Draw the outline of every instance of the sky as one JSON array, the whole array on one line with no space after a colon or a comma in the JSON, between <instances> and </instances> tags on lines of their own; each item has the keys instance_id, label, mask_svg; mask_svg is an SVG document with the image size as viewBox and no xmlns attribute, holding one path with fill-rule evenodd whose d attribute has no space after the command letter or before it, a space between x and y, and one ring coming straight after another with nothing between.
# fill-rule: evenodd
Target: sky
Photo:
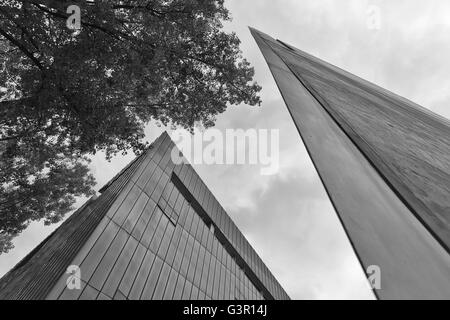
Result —
<instances>
[{"instance_id":1,"label":"sky","mask_svg":"<svg viewBox=\"0 0 450 320\"><path fill-rule=\"evenodd\" d=\"M450 2L446 0L385 0L226 0L225 4L234 19L224 25L226 30L236 32L242 42L241 47L243 54L255 68L255 78L263 88L261 95L263 102L260 107L234 106L218 117L215 129L223 130L233 128L279 129L279 169L274 175L261 175L259 165L193 165L198 173L290 296L294 299L374 299L366 280L364 271L359 264L283 102L265 61L248 29L251 26L415 102L450 119L450 40ZM40 223L34 223L15 240L15 250L0 256L0 277L59 225L45 227ZM108 163L101 154L96 154L90 166L97 180L97 190L132 159L132 155L118 156ZM164 129L151 123L146 129L146 140L153 141ZM77 206L81 205L86 199L78 199Z\"/></svg>"}]
</instances>

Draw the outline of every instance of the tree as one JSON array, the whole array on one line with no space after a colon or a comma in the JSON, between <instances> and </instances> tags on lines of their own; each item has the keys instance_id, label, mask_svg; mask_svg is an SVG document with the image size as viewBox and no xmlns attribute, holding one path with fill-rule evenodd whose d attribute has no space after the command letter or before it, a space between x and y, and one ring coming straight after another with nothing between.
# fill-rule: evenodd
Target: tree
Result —
<instances>
[{"instance_id":1,"label":"tree","mask_svg":"<svg viewBox=\"0 0 450 320\"><path fill-rule=\"evenodd\" d=\"M73 1L47 1L3 0L0 5L0 90L0 250L5 252L11 247L9 242L2 244L25 228L30 221L44 219L47 224L58 221L71 210L76 196L92 194L94 180L88 169L88 155L104 150L108 159L119 152L125 153L129 150L139 153L143 150L144 126L152 120L192 129L195 122L207 127L213 126L217 115L225 111L228 105L248 104L260 105L260 86L253 81L254 70L242 55L236 34L224 32L222 22L231 19L221 0L151 0L119 1L109 0ZM81 9L81 30L75 33L66 27L66 7L75 2Z\"/></svg>"}]
</instances>

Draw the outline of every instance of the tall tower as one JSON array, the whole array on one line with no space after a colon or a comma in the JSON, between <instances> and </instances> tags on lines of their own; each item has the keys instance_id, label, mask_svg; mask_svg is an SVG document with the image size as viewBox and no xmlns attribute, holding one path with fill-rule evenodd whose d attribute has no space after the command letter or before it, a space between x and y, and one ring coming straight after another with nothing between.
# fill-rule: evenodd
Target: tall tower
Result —
<instances>
[{"instance_id":1,"label":"tall tower","mask_svg":"<svg viewBox=\"0 0 450 320\"><path fill-rule=\"evenodd\" d=\"M405 99L254 29L250 29L266 60L292 117L353 247L363 267L373 276L381 276L374 289L375 294L380 298L390 299L413 298L450 298L450 121Z\"/></svg>"},{"instance_id":2,"label":"tall tower","mask_svg":"<svg viewBox=\"0 0 450 320\"><path fill-rule=\"evenodd\" d=\"M171 152L179 152L167 133L163 133L147 151L133 161L100 190L101 195L88 201L67 219L64 223L0 280L0 299L233 299L290 299L286 293L191 166L187 164L173 164Z\"/></svg>"}]
</instances>

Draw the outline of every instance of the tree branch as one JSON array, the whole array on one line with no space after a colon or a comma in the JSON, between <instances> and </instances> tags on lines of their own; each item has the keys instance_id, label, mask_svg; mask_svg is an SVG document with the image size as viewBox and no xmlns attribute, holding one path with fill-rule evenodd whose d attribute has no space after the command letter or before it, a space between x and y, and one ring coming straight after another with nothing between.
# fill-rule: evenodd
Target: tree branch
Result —
<instances>
[{"instance_id":1,"label":"tree branch","mask_svg":"<svg viewBox=\"0 0 450 320\"><path fill-rule=\"evenodd\" d=\"M22 44L18 41L12 36L7 33L7 32L0 28L0 34L3 36L24 53L39 69L43 71L45 69L39 60Z\"/></svg>"}]
</instances>

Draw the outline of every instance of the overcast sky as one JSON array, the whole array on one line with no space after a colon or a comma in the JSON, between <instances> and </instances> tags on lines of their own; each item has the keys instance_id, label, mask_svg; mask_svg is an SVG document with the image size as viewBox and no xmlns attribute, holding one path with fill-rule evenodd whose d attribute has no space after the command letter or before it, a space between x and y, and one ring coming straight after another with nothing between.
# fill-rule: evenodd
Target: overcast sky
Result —
<instances>
[{"instance_id":1,"label":"overcast sky","mask_svg":"<svg viewBox=\"0 0 450 320\"><path fill-rule=\"evenodd\" d=\"M223 130L230 128L280 129L280 168L276 175L266 176L260 175L260 167L256 165L194 165L196 170L288 293L294 299L372 299L365 277L323 188L283 102L267 66L247 27L251 26L409 99L450 119L450 1L388 0L227 0L226 5L232 14L234 20L226 25L226 29L236 31L241 41L244 54L255 68L257 81L263 86L261 107L238 106L230 108L218 118L216 128ZM34 222L14 243L16 248L8 254L0 256L0 276L7 271L51 232L57 225L46 227ZM132 159L132 155L116 157L110 164L97 154L91 166L97 180L99 188ZM164 130L150 124L147 130L147 140L152 141ZM374 8L379 8L380 16L379 29L367 21L374 17Z\"/></svg>"}]
</instances>

